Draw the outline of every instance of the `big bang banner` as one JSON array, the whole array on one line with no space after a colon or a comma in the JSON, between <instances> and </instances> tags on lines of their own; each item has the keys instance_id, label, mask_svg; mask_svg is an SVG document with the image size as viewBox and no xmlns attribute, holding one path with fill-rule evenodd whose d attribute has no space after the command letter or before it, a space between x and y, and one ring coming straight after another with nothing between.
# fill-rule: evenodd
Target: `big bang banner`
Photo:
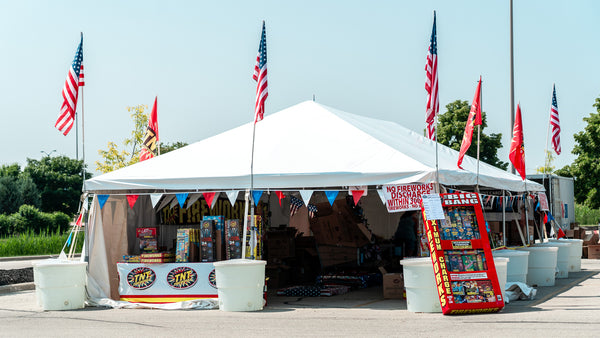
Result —
<instances>
[{"instance_id":1,"label":"big bang banner","mask_svg":"<svg viewBox=\"0 0 600 338\"><path fill-rule=\"evenodd\" d=\"M411 210L420 210L422 195L430 194L434 193L434 183L429 183L427 184L416 184L394 185L385 185L382 187L383 195L385 198L385 202L388 212L392 213L397 212L401 212Z\"/></svg>"}]
</instances>

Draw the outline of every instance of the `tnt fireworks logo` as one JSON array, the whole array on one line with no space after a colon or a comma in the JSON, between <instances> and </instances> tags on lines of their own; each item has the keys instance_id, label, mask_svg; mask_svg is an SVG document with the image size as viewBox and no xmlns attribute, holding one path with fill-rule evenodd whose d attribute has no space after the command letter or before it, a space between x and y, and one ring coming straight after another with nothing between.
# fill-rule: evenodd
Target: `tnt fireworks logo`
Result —
<instances>
[{"instance_id":1,"label":"tnt fireworks logo","mask_svg":"<svg viewBox=\"0 0 600 338\"><path fill-rule=\"evenodd\" d=\"M145 267L139 267L133 269L128 273L127 277L127 281L130 286L136 289L142 290L148 288L153 285L156 279L156 273L152 269Z\"/></svg>"},{"instance_id":2,"label":"tnt fireworks logo","mask_svg":"<svg viewBox=\"0 0 600 338\"><path fill-rule=\"evenodd\" d=\"M214 268L209 274L208 279L209 285L216 289L217 288L216 283L216 274Z\"/></svg>"},{"instance_id":3,"label":"tnt fireworks logo","mask_svg":"<svg viewBox=\"0 0 600 338\"><path fill-rule=\"evenodd\" d=\"M186 266L182 266L171 270L167 275L167 281L168 285L176 289L186 289L191 287L197 283L198 277L196 271Z\"/></svg>"}]
</instances>

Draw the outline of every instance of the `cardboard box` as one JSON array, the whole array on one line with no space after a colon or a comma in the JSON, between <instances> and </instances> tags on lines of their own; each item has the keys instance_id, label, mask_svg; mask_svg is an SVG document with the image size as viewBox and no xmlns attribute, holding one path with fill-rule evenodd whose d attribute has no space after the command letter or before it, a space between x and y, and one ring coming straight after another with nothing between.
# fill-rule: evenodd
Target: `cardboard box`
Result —
<instances>
[{"instance_id":1,"label":"cardboard box","mask_svg":"<svg viewBox=\"0 0 600 338\"><path fill-rule=\"evenodd\" d=\"M227 220L225 223L225 236L226 256L225 256L227 260L232 259L236 259L241 258L242 253L241 248L242 244L241 241L242 233L242 229L243 225L240 220L235 219L231 220Z\"/></svg>"},{"instance_id":2,"label":"cardboard box","mask_svg":"<svg viewBox=\"0 0 600 338\"><path fill-rule=\"evenodd\" d=\"M589 245L588 248L588 259L600 259L600 245Z\"/></svg>"},{"instance_id":3,"label":"cardboard box","mask_svg":"<svg viewBox=\"0 0 600 338\"><path fill-rule=\"evenodd\" d=\"M405 299L404 290L404 282L402 273L384 273L383 276L383 297L387 299Z\"/></svg>"},{"instance_id":4,"label":"cardboard box","mask_svg":"<svg viewBox=\"0 0 600 338\"><path fill-rule=\"evenodd\" d=\"M215 220L203 220L201 224L200 237L200 262L215 262Z\"/></svg>"},{"instance_id":5,"label":"cardboard box","mask_svg":"<svg viewBox=\"0 0 600 338\"><path fill-rule=\"evenodd\" d=\"M193 229L177 229L176 256L176 262L188 262L190 254L190 234Z\"/></svg>"}]
</instances>

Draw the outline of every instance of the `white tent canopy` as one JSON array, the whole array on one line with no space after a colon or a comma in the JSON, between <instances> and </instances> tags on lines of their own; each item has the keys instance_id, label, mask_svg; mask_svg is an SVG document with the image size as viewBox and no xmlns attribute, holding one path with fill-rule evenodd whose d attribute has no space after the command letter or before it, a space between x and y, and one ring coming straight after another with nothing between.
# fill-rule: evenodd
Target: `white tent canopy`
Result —
<instances>
[{"instance_id":1,"label":"white tent canopy","mask_svg":"<svg viewBox=\"0 0 600 338\"><path fill-rule=\"evenodd\" d=\"M435 182L435 142L428 139L396 123L347 113L309 100L265 117L263 121L256 124L254 163L254 188L260 190L339 189L350 186L379 186L388 184L427 183ZM242 190L250 187L251 146L253 122L241 126L152 159L87 180L85 185L86 191L106 194L123 192L142 193L180 191ZM466 156L463 162L463 170L457 168L458 152L442 145L438 145L439 167L439 180L442 185L457 186L474 186L477 182L477 160ZM482 187L519 192L545 190L541 185L532 181L523 182L519 176L481 162L479 173L479 185Z\"/></svg>"}]
</instances>

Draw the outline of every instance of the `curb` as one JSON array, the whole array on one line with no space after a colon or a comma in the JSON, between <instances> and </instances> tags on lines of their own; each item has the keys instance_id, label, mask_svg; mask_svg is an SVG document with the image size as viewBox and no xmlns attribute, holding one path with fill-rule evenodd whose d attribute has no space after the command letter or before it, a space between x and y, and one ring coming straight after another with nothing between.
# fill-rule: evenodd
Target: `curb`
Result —
<instances>
[{"instance_id":1,"label":"curb","mask_svg":"<svg viewBox=\"0 0 600 338\"><path fill-rule=\"evenodd\" d=\"M8 285L0 286L0 295L2 295L21 291L34 290L35 290L35 283L33 282L29 282L27 283L12 284Z\"/></svg>"},{"instance_id":2,"label":"curb","mask_svg":"<svg viewBox=\"0 0 600 338\"><path fill-rule=\"evenodd\" d=\"M48 259L57 258L60 256L58 255L38 255L34 256L18 256L0 257L0 262L7 261L14 261L31 260L35 260ZM73 257L78 257L78 259L81 255L82 254L74 254Z\"/></svg>"}]
</instances>

